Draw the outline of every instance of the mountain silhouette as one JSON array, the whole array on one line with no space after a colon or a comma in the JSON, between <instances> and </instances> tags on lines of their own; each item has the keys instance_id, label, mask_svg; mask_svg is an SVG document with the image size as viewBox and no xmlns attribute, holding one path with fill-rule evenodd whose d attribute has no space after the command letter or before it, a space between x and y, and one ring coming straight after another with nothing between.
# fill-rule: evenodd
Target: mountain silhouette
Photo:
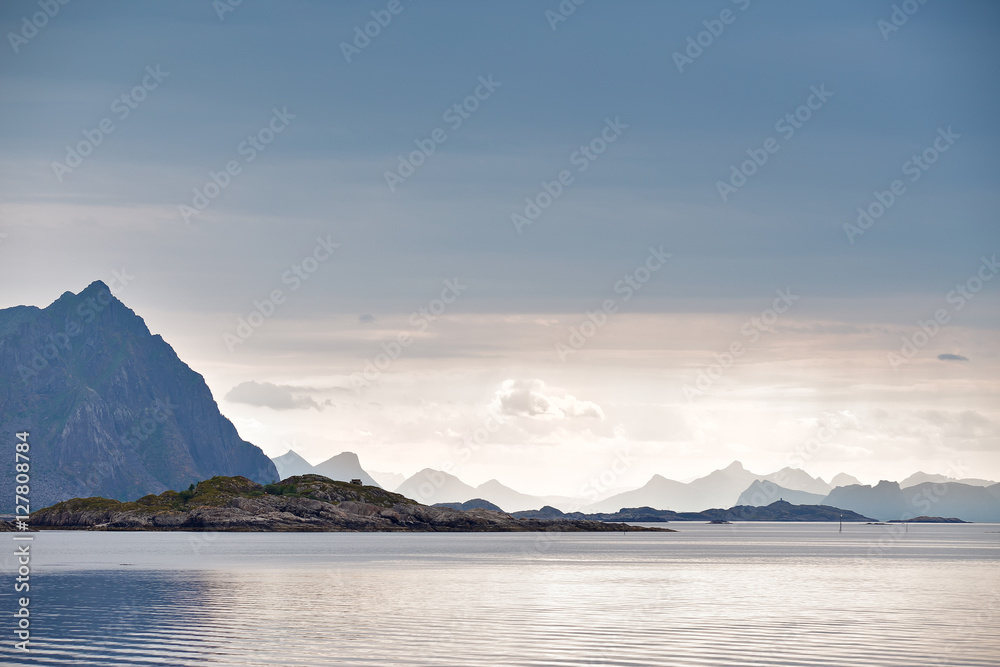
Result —
<instances>
[{"instance_id":1,"label":"mountain silhouette","mask_svg":"<svg viewBox=\"0 0 1000 667\"><path fill-rule=\"evenodd\" d=\"M10 439L15 432L29 432L31 508L40 508L69 498L95 496L127 500L171 489L180 490L197 481L219 475L241 475L263 483L278 478L274 464L257 447L241 439L234 425L222 415L203 377L185 364L159 335L152 335L141 318L113 296L106 284L97 280L77 295L68 291L45 309L25 305L0 310L0 430ZM13 511L14 475L0 475L0 510Z\"/></svg>"}]
</instances>

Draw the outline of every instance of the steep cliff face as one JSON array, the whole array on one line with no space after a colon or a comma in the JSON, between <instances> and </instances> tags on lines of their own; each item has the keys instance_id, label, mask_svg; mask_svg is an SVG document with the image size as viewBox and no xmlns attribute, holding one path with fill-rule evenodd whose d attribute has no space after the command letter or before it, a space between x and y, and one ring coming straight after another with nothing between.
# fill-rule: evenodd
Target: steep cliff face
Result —
<instances>
[{"instance_id":1,"label":"steep cliff face","mask_svg":"<svg viewBox=\"0 0 1000 667\"><path fill-rule=\"evenodd\" d=\"M222 416L203 377L187 366L160 336L151 334L142 319L113 296L104 282L96 281L78 294L67 292L45 309L21 306L0 311L0 437L9 442L12 452L15 432L29 431L32 508L39 508L73 497L98 496L126 500L171 489L185 489L190 483L216 475L243 476L265 483L278 478L274 464L255 446L241 439L232 423ZM13 475L0 472L0 511L13 511Z\"/></svg>"}]
</instances>

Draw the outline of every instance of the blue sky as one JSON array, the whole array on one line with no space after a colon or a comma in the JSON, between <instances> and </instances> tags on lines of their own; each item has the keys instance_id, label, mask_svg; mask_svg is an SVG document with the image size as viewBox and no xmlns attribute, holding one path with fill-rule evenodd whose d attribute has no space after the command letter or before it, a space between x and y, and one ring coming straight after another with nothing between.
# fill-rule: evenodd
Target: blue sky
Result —
<instances>
[{"instance_id":1,"label":"blue sky","mask_svg":"<svg viewBox=\"0 0 1000 667\"><path fill-rule=\"evenodd\" d=\"M996 329L1000 326L994 282L986 285L906 367L883 377L889 354L978 270L999 244L996 195L998 7L992 2L912 3L919 8L888 39L878 21L891 21L893 2L586 2L553 30L546 11L558 11L559 2L462 3L402 0L400 12L348 63L342 45L390 3L244 2L220 18L210 2L68 4L15 51L9 35L40 9L35 2L8 2L0 9L0 259L19 259L17 274L7 273L0 306L45 303L123 268L135 277L119 296L206 376L219 399L241 382L271 382L330 403L330 409L278 410L220 401L247 437L276 455L295 442L315 459L352 448L377 466L412 468L449 458L467 419L474 425L507 385L534 392L543 383L560 404L591 391L621 408L565 433L552 430L579 419L513 414L502 441L475 459L469 475L528 484L513 460L541 456L547 466L586 450L596 462L617 440L645 443L643 471L669 466L694 474L740 456L770 466L796 437L769 444L783 419L804 423L854 410L867 444L844 443L837 457L813 462L831 471L858 458L859 477L901 476L924 464L941 467L956 457L999 472L996 388ZM773 422L698 437L699 427L711 421L677 394L783 287L802 296L770 332L770 350L726 373L734 391L749 392L777 411ZM451 277L469 286L364 396L337 397L378 346L412 327L409 316L432 301ZM660 245L672 256L570 363L551 358L554 345ZM878 425L933 406L950 413L929 420L900 475ZM260 299L281 288L288 298L247 341L230 352L223 339ZM517 233L510 219L564 169L574 180L533 223ZM384 175L439 127L447 136L406 181L390 192ZM186 221L178 209L231 160L241 169L205 210ZM52 167L106 117L115 125L84 161L60 182ZM906 190L865 233L849 241L844 228L899 178ZM724 202L717 189L750 150L759 154L769 137L779 148ZM331 238L342 245L295 291L281 277L313 252L317 238ZM268 125L276 108L294 116L251 163L240 142ZM573 154L601 134L608 118L628 126L581 172ZM679 73L675 55L727 11L731 22ZM499 83L454 130L443 114L475 92L481 77ZM914 182L903 164L933 146L940 129L957 137ZM146 77L149 67L167 73L123 119L112 105ZM807 102L815 88L832 93L790 137L775 124ZM946 437L936 422L973 410L986 425ZM738 401L707 404L733 424L759 410ZM400 417L395 431L367 411L372 402ZM767 387L796 385L796 400L767 398ZM938 354L963 354L970 362L946 362ZM659 439L627 432L677 431ZM455 406L438 414L420 402Z\"/></svg>"}]
</instances>

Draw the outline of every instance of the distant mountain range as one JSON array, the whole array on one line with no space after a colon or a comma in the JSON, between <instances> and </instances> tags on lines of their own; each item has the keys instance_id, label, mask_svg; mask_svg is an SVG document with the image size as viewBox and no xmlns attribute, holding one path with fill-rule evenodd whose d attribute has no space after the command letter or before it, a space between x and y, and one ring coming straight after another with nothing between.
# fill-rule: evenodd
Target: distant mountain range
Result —
<instances>
[{"instance_id":1,"label":"distant mountain range","mask_svg":"<svg viewBox=\"0 0 1000 667\"><path fill-rule=\"evenodd\" d=\"M427 504L463 502L474 499L484 499L502 508L508 512L538 508L546 504L574 506L580 503L572 498L557 496L534 496L518 492L502 484L496 480L490 480L476 487L468 485L455 476L445 472L428 468L422 470L403 481L394 491Z\"/></svg>"},{"instance_id":2,"label":"distant mountain range","mask_svg":"<svg viewBox=\"0 0 1000 667\"><path fill-rule=\"evenodd\" d=\"M955 482L973 486L979 486L986 487L991 486L997 483L992 481L974 478L954 478L939 474L932 474L921 472L917 472L899 483L899 486L904 489L928 482L935 483L946 483ZM852 484L861 484L855 479ZM845 486L849 484L841 484L841 486Z\"/></svg>"},{"instance_id":3,"label":"distant mountain range","mask_svg":"<svg viewBox=\"0 0 1000 667\"><path fill-rule=\"evenodd\" d=\"M75 497L99 496L128 501L147 494L187 488L190 483L217 475L242 476L260 482L271 482L279 477L274 465L259 448L241 439L232 423L221 414L203 377L187 366L160 336L151 334L142 319L113 296L105 283L96 281L78 294L67 292L46 308L21 306L0 310L0 430L9 440L14 432L29 431L32 509ZM13 512L15 475L0 475L0 511Z\"/></svg>"},{"instance_id":4,"label":"distant mountain range","mask_svg":"<svg viewBox=\"0 0 1000 667\"><path fill-rule=\"evenodd\" d=\"M362 468L357 454L350 452L343 452L326 460L315 466L310 464L296 452L289 450L286 454L272 459L278 471L281 480L291 476L310 474L319 474L336 481L350 482L354 479L361 479L366 486L380 486L372 476Z\"/></svg>"},{"instance_id":5,"label":"distant mountain range","mask_svg":"<svg viewBox=\"0 0 1000 667\"><path fill-rule=\"evenodd\" d=\"M736 503L737 506L763 506L767 505L776 498L798 505L822 505L826 495L786 488L769 481L763 481L756 478L751 484L739 497Z\"/></svg>"},{"instance_id":6,"label":"distant mountain range","mask_svg":"<svg viewBox=\"0 0 1000 667\"><path fill-rule=\"evenodd\" d=\"M619 515L626 508L640 508L704 518L709 508L768 507L780 501L800 506L830 506L880 520L907 519L922 515L953 517L979 522L1000 521L999 485L986 480L964 479L959 481L940 475L916 473L900 483L882 482L875 487L861 485L856 478L841 472L828 483L799 469L787 468L768 474L748 472L739 461L685 484L656 474L644 486L589 504L575 498L556 496L537 496L521 493L494 479L473 487L451 473L428 468L402 480L393 491L426 504L435 504L454 508L495 506L507 512L531 512L547 506L556 512L568 512L575 516ZM353 478L372 479L361 468L356 454L345 452L313 468L293 450L274 460L283 479L288 474L324 473L319 469L335 460L343 464L327 468L330 478L345 481Z\"/></svg>"},{"instance_id":7,"label":"distant mountain range","mask_svg":"<svg viewBox=\"0 0 1000 667\"><path fill-rule=\"evenodd\" d=\"M578 519L617 522L705 521L723 522L732 521L795 521L812 522L821 521L868 522L872 519L851 511L835 507L812 505L800 505L780 500L765 506L756 507L748 506L738 506L727 509L710 509L700 512L676 512L668 510L657 510L649 507L631 508L624 508L614 513L564 513L548 505L540 510L514 513L519 518L554 519Z\"/></svg>"},{"instance_id":8,"label":"distant mountain range","mask_svg":"<svg viewBox=\"0 0 1000 667\"><path fill-rule=\"evenodd\" d=\"M406 479L405 475L398 473L384 472L372 470L366 471L374 478L378 485L385 489L395 489L401 485Z\"/></svg>"},{"instance_id":9,"label":"distant mountain range","mask_svg":"<svg viewBox=\"0 0 1000 667\"><path fill-rule=\"evenodd\" d=\"M712 507L731 507L738 504L742 494L757 480L772 482L756 502L746 504L767 505L781 497L780 488L824 497L833 488L820 478L814 478L802 470L787 467L771 474L757 474L747 470L737 461L724 468L687 483L678 482L655 474L643 487L609 497L588 507L589 512L613 512L623 507L634 507L647 506L680 511L697 511Z\"/></svg>"},{"instance_id":10,"label":"distant mountain range","mask_svg":"<svg viewBox=\"0 0 1000 667\"><path fill-rule=\"evenodd\" d=\"M907 519L925 515L945 517L956 517L967 521L982 522L1000 522L1000 484L993 484L988 487L957 482L925 482L904 488L898 482L882 481L873 487L869 485L853 485L835 488L827 497L823 503L851 509L882 520Z\"/></svg>"},{"instance_id":11,"label":"distant mountain range","mask_svg":"<svg viewBox=\"0 0 1000 667\"><path fill-rule=\"evenodd\" d=\"M549 507L592 514L615 513L624 508L651 508L656 511L701 512L708 508L769 507L780 500L803 506L829 505L884 520L912 518L921 515L953 517L974 521L1000 521L1000 485L984 479L959 479L919 472L898 483L885 481L870 487L841 472L829 483L794 467L763 475L749 471L738 461L686 484L655 474L642 487L617 493L601 500L523 494L493 479L474 487L450 473L427 468L409 477L387 472L368 474L354 452L342 452L314 466L293 450L270 461L258 447L241 439L232 423L222 415L203 377L186 365L160 336L151 334L141 318L112 295L106 284L97 280L78 294L68 292L44 309L24 305L0 310L0 431L10 434L27 431L31 450L32 507L43 507L69 498L99 496L123 501L187 487L190 483L216 476L242 476L262 484L298 475L317 474L339 482L359 479L368 486L383 486L425 504L464 504L473 501L480 507L497 506L510 513ZM0 512L13 512L14 475L0 475Z\"/></svg>"}]
</instances>

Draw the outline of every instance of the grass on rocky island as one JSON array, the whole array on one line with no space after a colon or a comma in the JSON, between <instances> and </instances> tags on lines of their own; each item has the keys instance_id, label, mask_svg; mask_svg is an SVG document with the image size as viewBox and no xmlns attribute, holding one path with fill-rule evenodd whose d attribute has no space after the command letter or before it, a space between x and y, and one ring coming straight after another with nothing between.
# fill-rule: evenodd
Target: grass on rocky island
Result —
<instances>
[{"instance_id":1,"label":"grass on rocky island","mask_svg":"<svg viewBox=\"0 0 1000 667\"><path fill-rule=\"evenodd\" d=\"M241 476L233 477L217 476L199 482L182 491L168 490L158 495L150 494L131 502L125 502L99 497L77 498L61 502L48 508L49 511L112 511L116 512L135 511L151 514L189 511L198 507L227 506L235 497L256 498L267 496L275 496L312 499L335 504L346 501L363 502L386 508L399 504L419 504L404 496L373 486L365 486L332 480L321 475L309 474L290 477L277 483L262 485Z\"/></svg>"}]
</instances>

